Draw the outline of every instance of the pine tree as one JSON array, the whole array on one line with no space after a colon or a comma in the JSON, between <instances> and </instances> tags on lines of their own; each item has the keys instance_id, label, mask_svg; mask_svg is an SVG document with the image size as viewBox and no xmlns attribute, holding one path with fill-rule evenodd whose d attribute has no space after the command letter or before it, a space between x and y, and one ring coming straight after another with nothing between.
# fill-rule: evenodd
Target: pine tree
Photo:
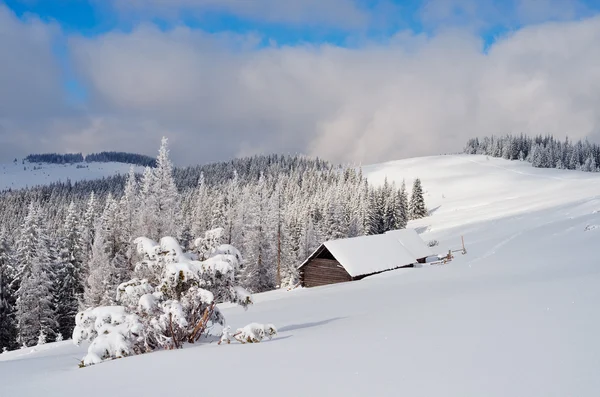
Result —
<instances>
[{"instance_id":1,"label":"pine tree","mask_svg":"<svg viewBox=\"0 0 600 397\"><path fill-rule=\"evenodd\" d=\"M0 232L0 351L7 350L12 350L18 347L17 339L18 335L15 316L16 306L16 292L12 286L12 282L15 276L15 270L13 264L14 259L10 250L6 233L3 228Z\"/></svg>"},{"instance_id":2,"label":"pine tree","mask_svg":"<svg viewBox=\"0 0 600 397\"><path fill-rule=\"evenodd\" d=\"M405 181L403 180L401 188L397 191L394 210L394 214L395 224L392 229L402 229L406 228L408 221L408 201L406 191Z\"/></svg>"},{"instance_id":3,"label":"pine tree","mask_svg":"<svg viewBox=\"0 0 600 397\"><path fill-rule=\"evenodd\" d=\"M427 216L427 212L425 204L421 182L419 178L414 181L410 203L410 215L411 219L419 219Z\"/></svg>"},{"instance_id":4,"label":"pine tree","mask_svg":"<svg viewBox=\"0 0 600 397\"><path fill-rule=\"evenodd\" d=\"M59 233L59 242L60 246L58 256L58 262L62 265L57 269L56 286L56 310L59 333L63 335L71 335L75 325L74 318L77 313L79 304L83 297L83 286L81 282L81 268L82 268L80 239L76 208L73 202L70 203L64 224Z\"/></svg>"},{"instance_id":5,"label":"pine tree","mask_svg":"<svg viewBox=\"0 0 600 397\"><path fill-rule=\"evenodd\" d=\"M208 223L210 219L209 218L210 202L207 188L203 173L201 173L199 179L195 195L196 202L192 211L192 223L191 232L194 237L198 238L202 236L210 227Z\"/></svg>"},{"instance_id":6,"label":"pine tree","mask_svg":"<svg viewBox=\"0 0 600 397\"><path fill-rule=\"evenodd\" d=\"M93 191L92 191L89 197L84 215L83 216L82 221L79 225L79 233L81 241L81 259L84 265L84 273L88 270L86 265L91 256L91 250L94 239L94 225L99 212L97 206L95 195Z\"/></svg>"},{"instance_id":7,"label":"pine tree","mask_svg":"<svg viewBox=\"0 0 600 397\"><path fill-rule=\"evenodd\" d=\"M38 240L38 245L36 251L36 255L31 264L31 269L27 275L22 281L18 292L17 309L17 313L20 343L26 346L31 346L36 345L41 332L51 341L54 340L58 326L55 310L53 303L52 257L49 251L47 239L42 236Z\"/></svg>"},{"instance_id":8,"label":"pine tree","mask_svg":"<svg viewBox=\"0 0 600 397\"><path fill-rule=\"evenodd\" d=\"M270 214L268 208L269 198L267 194L267 187L265 179L261 176L258 184L251 189L248 189L248 193L244 197L246 201L245 206L248 216L246 225L245 240L244 267L242 273L242 281L244 286L250 290L256 292L262 292L275 288L275 274L274 257L270 243L274 240L273 226L277 223L268 218Z\"/></svg>"},{"instance_id":9,"label":"pine tree","mask_svg":"<svg viewBox=\"0 0 600 397\"><path fill-rule=\"evenodd\" d=\"M39 239L39 233L41 220L40 218L39 207L33 203L31 203L28 208L27 215L20 229L20 233L16 243L17 250L16 253L16 261L18 265L17 274L14 281L16 289L18 288L21 281L29 275L34 260L37 256L38 243Z\"/></svg>"},{"instance_id":10,"label":"pine tree","mask_svg":"<svg viewBox=\"0 0 600 397\"><path fill-rule=\"evenodd\" d=\"M179 212L179 194L173 176L173 166L169 158L168 139L163 137L156 162L156 167L153 169L147 168L142 179L141 218L139 233L150 238L157 239L166 236L177 236L178 228L177 223Z\"/></svg>"},{"instance_id":11,"label":"pine tree","mask_svg":"<svg viewBox=\"0 0 600 397\"><path fill-rule=\"evenodd\" d=\"M120 200L119 205L120 228L123 241L131 247L134 239L138 237L136 229L139 206L139 199L138 184L136 178L134 167L131 167L127 177L123 195ZM126 254L130 268L132 267L134 254L130 248Z\"/></svg>"},{"instance_id":12,"label":"pine tree","mask_svg":"<svg viewBox=\"0 0 600 397\"><path fill-rule=\"evenodd\" d=\"M91 258L89 264L89 275L86 281L86 285L84 293L84 303L83 308L87 308L101 305L106 303L108 287L111 277L111 259L108 253L107 245L104 234L101 219L97 223L96 231L93 245Z\"/></svg>"}]
</instances>

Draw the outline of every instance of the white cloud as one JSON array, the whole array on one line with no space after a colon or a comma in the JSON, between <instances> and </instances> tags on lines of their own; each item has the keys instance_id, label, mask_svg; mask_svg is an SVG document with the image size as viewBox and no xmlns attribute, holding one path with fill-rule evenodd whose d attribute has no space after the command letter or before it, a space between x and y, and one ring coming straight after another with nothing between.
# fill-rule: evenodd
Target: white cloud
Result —
<instances>
[{"instance_id":1,"label":"white cloud","mask_svg":"<svg viewBox=\"0 0 600 397\"><path fill-rule=\"evenodd\" d=\"M54 26L46 24L34 18L29 18L23 21L16 18L7 8L0 4L0 52L3 56L0 62L0 157L7 158L14 156L20 147L32 141L36 142L43 127L44 120L65 116L71 111L61 105L63 90L61 84L61 70L52 50L53 39L59 30Z\"/></svg>"},{"instance_id":2,"label":"white cloud","mask_svg":"<svg viewBox=\"0 0 600 397\"><path fill-rule=\"evenodd\" d=\"M0 66L0 76L12 76L2 82L10 85L12 92L0 91L0 102L14 108L1 114L0 140L4 158L18 152L62 150L128 150L153 154L161 135L169 135L176 161L181 164L219 160L241 155L270 152L299 152L316 155L335 161L374 162L410 156L459 151L467 138L495 133L568 134L572 139L596 135L600 130L600 46L600 17L578 21L546 23L522 29L498 41L484 54L480 39L468 31L448 30L429 37L402 32L385 44L369 43L351 49L325 45L307 45L259 48L253 36L213 35L182 27L167 32L146 24L130 32L113 32L93 38L73 37L69 42L74 67L89 95L89 102L77 113L61 101L60 73L51 52L52 28L35 21L20 22L0 9L0 48L20 52Z\"/></svg>"},{"instance_id":3,"label":"white cloud","mask_svg":"<svg viewBox=\"0 0 600 397\"><path fill-rule=\"evenodd\" d=\"M79 39L72 42L80 70L93 90L98 106L109 110L118 120L140 126L147 119L155 122L145 130L155 139L164 131L175 134L178 141L188 141L200 156L225 157L241 153L299 151L339 161L372 162L408 156L458 151L468 137L492 133L523 132L533 134L569 134L572 138L589 136L598 130L600 117L600 78L596 66L600 60L600 18L575 22L550 23L523 29L497 42L484 55L480 40L466 32L450 31L431 38L402 34L389 45L370 44L353 50L324 45L271 48L240 48L240 38L223 39L181 28L167 33L147 27L128 33L111 34L95 39ZM175 151L188 161L189 146L182 145Z\"/></svg>"}]
</instances>

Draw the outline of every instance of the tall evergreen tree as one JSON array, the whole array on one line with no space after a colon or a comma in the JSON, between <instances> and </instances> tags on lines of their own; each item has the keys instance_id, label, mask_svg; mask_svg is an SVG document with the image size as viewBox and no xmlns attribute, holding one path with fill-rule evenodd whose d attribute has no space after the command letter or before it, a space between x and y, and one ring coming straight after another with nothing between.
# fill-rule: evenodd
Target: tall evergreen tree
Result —
<instances>
[{"instance_id":1,"label":"tall evergreen tree","mask_svg":"<svg viewBox=\"0 0 600 397\"><path fill-rule=\"evenodd\" d=\"M92 249L92 253L89 265L89 274L86 281L86 287L84 293L83 307L87 308L111 303L109 293L108 287L112 278L111 260L108 249L101 220L98 220Z\"/></svg>"},{"instance_id":2,"label":"tall evergreen tree","mask_svg":"<svg viewBox=\"0 0 600 397\"><path fill-rule=\"evenodd\" d=\"M421 183L420 179L416 178L413 184L412 193L410 203L410 215L411 219L419 219L427 216L427 212Z\"/></svg>"},{"instance_id":3,"label":"tall evergreen tree","mask_svg":"<svg viewBox=\"0 0 600 397\"><path fill-rule=\"evenodd\" d=\"M407 197L406 190L405 181L403 180L401 187L396 193L396 197L394 210L394 214L395 224L393 229L402 229L406 228L408 220L409 214L408 198Z\"/></svg>"},{"instance_id":4,"label":"tall evergreen tree","mask_svg":"<svg viewBox=\"0 0 600 397\"><path fill-rule=\"evenodd\" d=\"M55 286L57 299L55 303L58 325L60 334L67 339L71 335L75 325L74 318L77 313L79 305L83 297L83 292L82 277L81 273L82 265L81 242L77 211L73 202L70 203L63 226L60 230L59 235L59 242L58 262L61 266L57 269L56 284Z\"/></svg>"},{"instance_id":5,"label":"tall evergreen tree","mask_svg":"<svg viewBox=\"0 0 600 397\"><path fill-rule=\"evenodd\" d=\"M40 210L38 206L32 202L29 206L25 219L20 229L20 233L16 242L16 248L17 274L14 281L16 288L19 288L20 282L26 278L29 274L34 261L38 254L37 250L39 245L41 221L40 216Z\"/></svg>"},{"instance_id":6,"label":"tall evergreen tree","mask_svg":"<svg viewBox=\"0 0 600 397\"><path fill-rule=\"evenodd\" d=\"M142 192L141 209L142 219L140 223L140 234L157 240L164 236L177 236L178 228L177 224L179 212L179 196L173 175L173 166L169 158L168 142L167 138L163 138L154 169L146 168L142 182Z\"/></svg>"},{"instance_id":7,"label":"tall evergreen tree","mask_svg":"<svg viewBox=\"0 0 600 397\"><path fill-rule=\"evenodd\" d=\"M41 230L37 241L36 254L32 261L30 270L22 280L18 291L17 314L20 343L26 346L36 345L41 332L51 341L55 339L58 327L53 299L53 260L47 238Z\"/></svg>"},{"instance_id":8,"label":"tall evergreen tree","mask_svg":"<svg viewBox=\"0 0 600 397\"><path fill-rule=\"evenodd\" d=\"M15 315L16 309L16 292L12 285L15 275L14 262L14 258L10 249L6 232L3 228L0 232L0 351L17 349L18 345L17 340L18 334Z\"/></svg>"}]
</instances>

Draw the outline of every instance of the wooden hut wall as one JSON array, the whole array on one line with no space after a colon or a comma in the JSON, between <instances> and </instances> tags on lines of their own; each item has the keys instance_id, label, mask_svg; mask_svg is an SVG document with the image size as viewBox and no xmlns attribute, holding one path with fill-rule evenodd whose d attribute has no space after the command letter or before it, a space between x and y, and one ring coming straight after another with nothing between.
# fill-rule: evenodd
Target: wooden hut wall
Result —
<instances>
[{"instance_id":1,"label":"wooden hut wall","mask_svg":"<svg viewBox=\"0 0 600 397\"><path fill-rule=\"evenodd\" d=\"M328 259L333 257L325 247L320 253L319 253L301 269L301 277L302 285L306 287L312 287L337 283L352 281L352 277L348 273L338 261L334 259Z\"/></svg>"}]
</instances>

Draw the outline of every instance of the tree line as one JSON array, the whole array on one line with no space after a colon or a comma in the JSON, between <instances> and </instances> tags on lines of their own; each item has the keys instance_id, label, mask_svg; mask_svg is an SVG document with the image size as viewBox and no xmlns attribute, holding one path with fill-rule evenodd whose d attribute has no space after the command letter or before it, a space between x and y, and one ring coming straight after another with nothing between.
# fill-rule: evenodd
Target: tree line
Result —
<instances>
[{"instance_id":1,"label":"tree line","mask_svg":"<svg viewBox=\"0 0 600 397\"><path fill-rule=\"evenodd\" d=\"M542 136L530 137L523 135L508 135L502 136L495 136L469 139L463 151L468 154L479 154L511 160L518 160L530 162L533 167L577 170L589 172L597 172L600 161L600 146L584 140L573 142L567 138L561 141L551 136Z\"/></svg>"},{"instance_id":2,"label":"tree line","mask_svg":"<svg viewBox=\"0 0 600 397\"><path fill-rule=\"evenodd\" d=\"M84 157L81 153L72 153L60 154L56 153L34 154L27 155L24 160L30 163L72 164L85 162L89 163L94 162L117 162L136 165L154 167L157 160L149 156L133 153L109 151L104 151L104 152L88 154Z\"/></svg>"},{"instance_id":3,"label":"tree line","mask_svg":"<svg viewBox=\"0 0 600 397\"><path fill-rule=\"evenodd\" d=\"M128 175L75 183L68 182L0 194L0 347L9 349L70 337L74 326L74 315L81 309L115 304L117 286L131 279L135 264L141 260L133 243L141 235L158 242L164 236L173 236L185 251L193 252L201 260L205 259L204 240L210 245L229 244L239 248L242 256L235 282L251 292L261 292L280 287L294 286L297 281L297 266L325 240L380 233L405 227L409 219L424 217L427 213L420 180L415 180L410 196L404 183L400 186L387 182L377 187L370 185L360 169L336 166L322 160L295 156L258 156L202 166L174 168L168 156L167 139L162 141L155 167L147 167L142 175L136 175L132 168Z\"/></svg>"}]
</instances>

